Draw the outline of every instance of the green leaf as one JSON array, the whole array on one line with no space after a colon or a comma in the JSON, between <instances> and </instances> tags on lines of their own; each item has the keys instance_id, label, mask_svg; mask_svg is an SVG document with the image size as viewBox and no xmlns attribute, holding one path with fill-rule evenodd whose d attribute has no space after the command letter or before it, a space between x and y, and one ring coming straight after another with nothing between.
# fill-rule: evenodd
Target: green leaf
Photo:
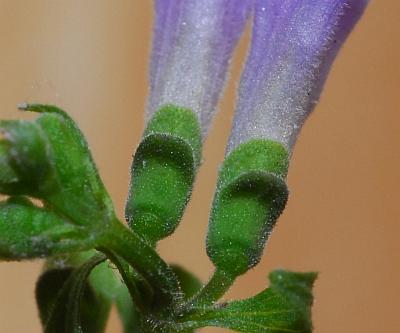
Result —
<instances>
[{"instance_id":1,"label":"green leaf","mask_svg":"<svg viewBox=\"0 0 400 333\"><path fill-rule=\"evenodd\" d=\"M93 288L105 298L112 300L114 299L117 291L121 284L120 277L116 268L107 261L96 266L92 271L89 277L89 281ZM100 252L93 250L86 251L63 255L47 259L44 268L47 270L69 268L75 268L80 266L95 256L100 254Z\"/></svg>"},{"instance_id":2,"label":"green leaf","mask_svg":"<svg viewBox=\"0 0 400 333\"><path fill-rule=\"evenodd\" d=\"M28 199L21 197L13 197L4 202L0 202L0 259L7 260L17 260L49 256L74 251L78 251L90 248L94 245L93 240L83 228L72 224L67 220L45 208L40 208L32 204Z\"/></svg>"},{"instance_id":3,"label":"green leaf","mask_svg":"<svg viewBox=\"0 0 400 333\"><path fill-rule=\"evenodd\" d=\"M254 297L247 299L224 304L217 305L213 308L203 309L199 309L198 312L190 315L185 318L185 323L181 323L180 330L184 330L188 328L198 328L208 326L213 326L225 328L244 333L312 333L311 308L313 300L312 293L312 287L317 275L314 273L297 273L279 270L275 271L270 274L270 287Z\"/></svg>"},{"instance_id":4,"label":"green leaf","mask_svg":"<svg viewBox=\"0 0 400 333\"><path fill-rule=\"evenodd\" d=\"M91 317L90 313L81 311L80 317L84 327L88 327L92 324L96 323L98 330L92 330L89 332L102 332L107 320L111 306L115 302L126 333L132 333L138 322L136 306L133 303L128 290L121 278L116 268L110 262L103 262L96 266L91 272L86 283L86 292L82 300L81 307L88 309L92 307L97 311L101 311L101 313ZM74 267L79 266L99 252L92 250L90 251L82 252L71 255L55 257L46 262L45 271L38 281L36 290L37 300L40 316L44 326L48 319L48 315L57 298L57 295L72 272ZM91 300L95 300L93 305Z\"/></svg>"},{"instance_id":5,"label":"green leaf","mask_svg":"<svg viewBox=\"0 0 400 333\"><path fill-rule=\"evenodd\" d=\"M44 326L48 320L55 303L57 295L64 285L70 276L74 268L67 268L61 269L54 269L48 270L41 274L36 284L36 300L39 311L39 316L41 321Z\"/></svg>"},{"instance_id":6,"label":"green leaf","mask_svg":"<svg viewBox=\"0 0 400 333\"><path fill-rule=\"evenodd\" d=\"M0 129L4 134L2 145L0 163L7 166L7 173L12 169L18 179L0 183L0 192L7 194L23 194L41 199L53 208L69 218L74 224L91 225L105 224L115 217L112 203L101 181L86 142L82 134L71 118L63 111L53 106L33 104L21 106L21 109L42 113L35 121L0 121Z\"/></svg>"},{"instance_id":7,"label":"green leaf","mask_svg":"<svg viewBox=\"0 0 400 333\"><path fill-rule=\"evenodd\" d=\"M38 304L42 306L41 313L42 319L46 320L44 333L99 333L104 331L105 323L109 309L110 304L103 299L99 294L95 293L88 283L87 279L93 268L105 260L105 256L98 255L68 274L67 272L57 273L50 271L39 280L37 288ZM60 288L55 300L53 301L47 292L43 291L47 283L55 291L57 287Z\"/></svg>"},{"instance_id":8,"label":"green leaf","mask_svg":"<svg viewBox=\"0 0 400 333\"><path fill-rule=\"evenodd\" d=\"M210 217L210 221L207 239L207 254L217 268L235 277L244 273L259 262L268 236L285 206L289 194L284 179L286 175L288 164L288 152L281 144L267 140L252 140L241 145L229 154L220 170L217 188Z\"/></svg>"},{"instance_id":9,"label":"green leaf","mask_svg":"<svg viewBox=\"0 0 400 333\"><path fill-rule=\"evenodd\" d=\"M139 313L136 306L132 300L130 293L128 289L125 285L121 285L120 289L118 290L116 300L116 304L119 316L122 322L123 328L125 333L132 333L136 331L141 324Z\"/></svg>"},{"instance_id":10,"label":"green leaf","mask_svg":"<svg viewBox=\"0 0 400 333\"><path fill-rule=\"evenodd\" d=\"M201 133L197 117L192 111L172 106L166 106L158 111L149 122L142 141L136 151L132 165L132 179L126 207L126 217L131 227L151 243L155 242L173 233L180 221L191 193L194 180L201 157Z\"/></svg>"},{"instance_id":11,"label":"green leaf","mask_svg":"<svg viewBox=\"0 0 400 333\"><path fill-rule=\"evenodd\" d=\"M115 302L121 320L124 328L124 332L129 333L133 332L142 326L138 309L136 302L132 302L132 298L140 297L139 301L143 301L142 297L144 296L146 301L151 302L152 299L147 292L143 290L142 280L123 260L112 253L108 253L109 258L112 258L113 263L107 262L101 263L93 269L87 281L91 288L103 301L104 305L108 304L109 306ZM48 261L46 267L51 270L58 267L75 267L86 261L98 252L92 250L65 257L60 257L52 259ZM106 322L108 313L105 313L101 318ZM140 295L135 292L129 291L138 287ZM53 294L53 300L57 295Z\"/></svg>"}]
</instances>

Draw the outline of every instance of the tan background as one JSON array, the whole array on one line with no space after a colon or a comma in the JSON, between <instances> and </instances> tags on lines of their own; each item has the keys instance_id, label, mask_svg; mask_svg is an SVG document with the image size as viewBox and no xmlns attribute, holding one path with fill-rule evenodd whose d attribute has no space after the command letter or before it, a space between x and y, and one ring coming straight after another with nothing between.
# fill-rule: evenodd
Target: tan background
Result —
<instances>
[{"instance_id":1,"label":"tan background","mask_svg":"<svg viewBox=\"0 0 400 333\"><path fill-rule=\"evenodd\" d=\"M334 65L320 104L304 129L295 150L289 174L290 202L269 243L265 260L253 271L239 280L229 294L229 298L247 296L265 288L268 270L281 267L297 270L315 270L321 272L315 291L314 323L316 333L359 332L400 332L400 262L400 203L400 149L400 45L400 2L396 0L374 0ZM56 103L70 112L86 134L103 177L121 215L128 182L128 171L132 153L141 135L143 112L147 90L147 70L152 17L150 0L0 0L0 88L1 118L20 118L14 106L21 101ZM238 78L240 57L244 55L242 42L231 81L206 145L205 159L187 215L175 236L163 242L160 247L163 256L169 260L182 263L206 280L212 269L203 247L209 209L218 165L222 159L233 107L235 82ZM33 297L34 283L40 269L40 263L0 263L0 333L38 333L40 329ZM119 324L114 315L107 332L120 332ZM219 331L206 328L206 333Z\"/></svg>"}]
</instances>

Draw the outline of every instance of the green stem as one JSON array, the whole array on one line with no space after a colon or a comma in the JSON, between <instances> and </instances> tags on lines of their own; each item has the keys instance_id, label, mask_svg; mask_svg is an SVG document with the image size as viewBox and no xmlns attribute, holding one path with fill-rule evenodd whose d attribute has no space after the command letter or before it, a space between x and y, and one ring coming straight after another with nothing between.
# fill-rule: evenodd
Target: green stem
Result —
<instances>
[{"instance_id":1,"label":"green stem","mask_svg":"<svg viewBox=\"0 0 400 333\"><path fill-rule=\"evenodd\" d=\"M133 275L129 271L129 266L121 259L115 254L113 252L106 249L102 250L118 269L123 280L128 290L133 302L136 306L138 310L142 312L145 311L144 301L143 296L139 290L137 284L137 282Z\"/></svg>"},{"instance_id":2,"label":"green stem","mask_svg":"<svg viewBox=\"0 0 400 333\"><path fill-rule=\"evenodd\" d=\"M100 242L99 250L106 248L106 252L111 251L127 261L131 266L151 284L157 296L170 302L179 301L178 296L181 294L178 282L175 275L171 269L149 245L136 234L130 230L118 221L114 221L105 233Z\"/></svg>"},{"instance_id":3,"label":"green stem","mask_svg":"<svg viewBox=\"0 0 400 333\"><path fill-rule=\"evenodd\" d=\"M206 307L212 305L222 297L232 285L236 278L225 272L221 270L216 269L213 275L207 284L192 298L184 308L190 310L190 309Z\"/></svg>"}]
</instances>

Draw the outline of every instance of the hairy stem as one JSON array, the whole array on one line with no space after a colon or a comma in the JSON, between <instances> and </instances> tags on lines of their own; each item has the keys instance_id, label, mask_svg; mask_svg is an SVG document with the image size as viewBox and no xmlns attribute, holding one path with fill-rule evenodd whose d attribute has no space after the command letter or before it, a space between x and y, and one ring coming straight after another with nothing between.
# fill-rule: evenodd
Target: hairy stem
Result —
<instances>
[{"instance_id":1,"label":"hairy stem","mask_svg":"<svg viewBox=\"0 0 400 333\"><path fill-rule=\"evenodd\" d=\"M115 221L101 239L99 249L101 251L111 251L128 262L134 269L148 281L153 288L157 297L161 297L170 303L178 301L181 294L178 281L172 270L148 244L136 234L130 230L118 221Z\"/></svg>"},{"instance_id":2,"label":"hairy stem","mask_svg":"<svg viewBox=\"0 0 400 333\"><path fill-rule=\"evenodd\" d=\"M213 275L207 284L191 299L189 301L184 307L185 310L191 310L191 309L207 307L214 304L219 299L224 295L234 282L236 278L221 270L216 269Z\"/></svg>"},{"instance_id":3,"label":"hairy stem","mask_svg":"<svg viewBox=\"0 0 400 333\"><path fill-rule=\"evenodd\" d=\"M144 297L138 288L137 283L138 282L135 278L134 275L129 272L129 266L113 252L106 249L102 250L102 252L106 253L107 256L113 263L117 268L128 290L133 302L136 306L141 312L145 311Z\"/></svg>"}]
</instances>

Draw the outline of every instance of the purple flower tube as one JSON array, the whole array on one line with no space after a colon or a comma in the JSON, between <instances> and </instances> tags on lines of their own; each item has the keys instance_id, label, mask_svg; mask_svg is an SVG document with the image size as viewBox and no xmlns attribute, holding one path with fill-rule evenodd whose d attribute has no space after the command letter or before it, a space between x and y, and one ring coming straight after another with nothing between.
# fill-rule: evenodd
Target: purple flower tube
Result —
<instances>
[{"instance_id":1,"label":"purple flower tube","mask_svg":"<svg viewBox=\"0 0 400 333\"><path fill-rule=\"evenodd\" d=\"M230 60L236 44L243 30L253 4L253 0L249 1L237 0L155 0L155 24L150 74L150 94L147 111L148 120L163 106L172 105L192 110L197 116L201 126L203 139L206 133L225 81Z\"/></svg>"},{"instance_id":2,"label":"purple flower tube","mask_svg":"<svg viewBox=\"0 0 400 333\"><path fill-rule=\"evenodd\" d=\"M363 12L368 2L367 0L256 0L254 22L251 48L240 84L238 103L228 150L232 150L240 144L252 139L266 139L280 142L291 152L301 127L317 102L328 73L336 54Z\"/></svg>"}]
</instances>

